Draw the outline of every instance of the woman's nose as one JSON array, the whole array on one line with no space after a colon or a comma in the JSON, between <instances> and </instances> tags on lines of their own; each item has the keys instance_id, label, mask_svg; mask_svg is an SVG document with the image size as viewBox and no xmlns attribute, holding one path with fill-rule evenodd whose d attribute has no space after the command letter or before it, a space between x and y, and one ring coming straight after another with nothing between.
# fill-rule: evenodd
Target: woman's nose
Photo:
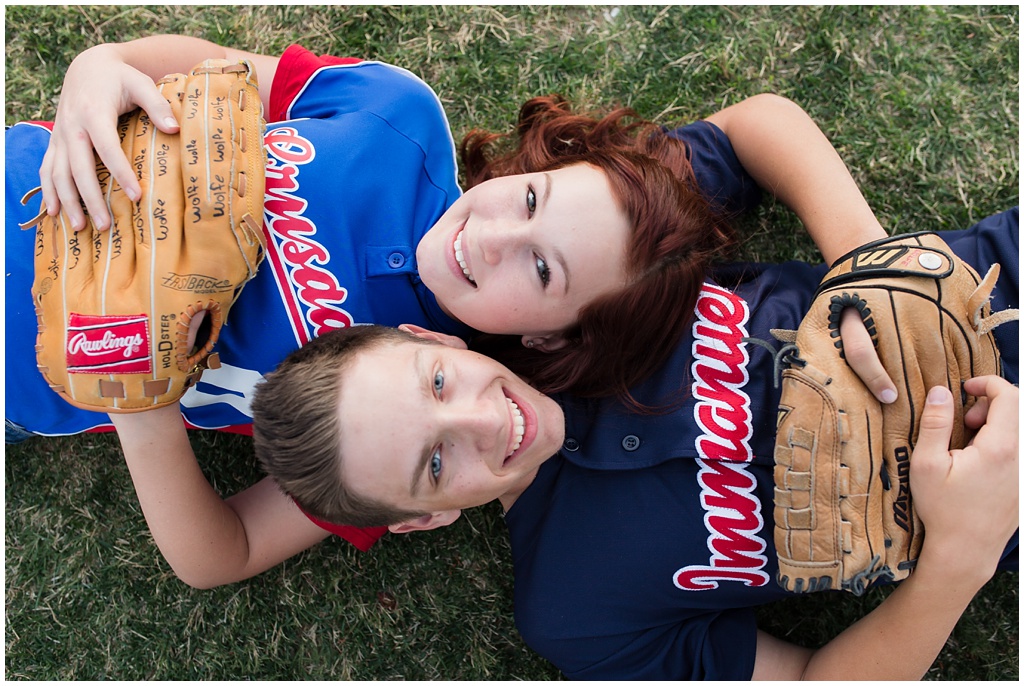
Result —
<instances>
[{"instance_id":1,"label":"woman's nose","mask_svg":"<svg viewBox=\"0 0 1024 686\"><path fill-rule=\"evenodd\" d=\"M491 225L478 235L478 242L484 262L491 266L496 266L522 243L522 233L509 225Z\"/></svg>"}]
</instances>

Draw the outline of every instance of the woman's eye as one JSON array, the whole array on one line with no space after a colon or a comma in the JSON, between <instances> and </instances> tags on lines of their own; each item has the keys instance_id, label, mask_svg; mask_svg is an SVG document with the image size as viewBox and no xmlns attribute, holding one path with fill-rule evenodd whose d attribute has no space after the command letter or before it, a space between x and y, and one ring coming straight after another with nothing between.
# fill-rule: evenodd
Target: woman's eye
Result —
<instances>
[{"instance_id":1,"label":"woman's eye","mask_svg":"<svg viewBox=\"0 0 1024 686\"><path fill-rule=\"evenodd\" d=\"M528 188L526 199L527 208L531 216L536 210L536 196L534 190L532 188Z\"/></svg>"},{"instance_id":2,"label":"woman's eye","mask_svg":"<svg viewBox=\"0 0 1024 686\"><path fill-rule=\"evenodd\" d=\"M432 477L436 481L440 477L442 470L442 461L440 451L438 448L433 454L430 461L430 469Z\"/></svg>"},{"instance_id":3,"label":"woman's eye","mask_svg":"<svg viewBox=\"0 0 1024 686\"><path fill-rule=\"evenodd\" d=\"M536 256L536 268L543 287L547 287L550 281L550 271L545 260L539 256Z\"/></svg>"},{"instance_id":4,"label":"woman's eye","mask_svg":"<svg viewBox=\"0 0 1024 686\"><path fill-rule=\"evenodd\" d=\"M438 371L435 375L433 382L434 386L434 390L437 395L440 396L444 386L444 375L442 371Z\"/></svg>"}]
</instances>

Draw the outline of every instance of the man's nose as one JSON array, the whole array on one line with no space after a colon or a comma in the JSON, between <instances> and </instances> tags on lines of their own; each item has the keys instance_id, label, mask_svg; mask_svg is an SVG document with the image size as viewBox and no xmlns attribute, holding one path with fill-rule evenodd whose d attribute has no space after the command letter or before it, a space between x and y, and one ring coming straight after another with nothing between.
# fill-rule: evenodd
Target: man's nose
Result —
<instances>
[{"instance_id":1,"label":"man's nose","mask_svg":"<svg viewBox=\"0 0 1024 686\"><path fill-rule=\"evenodd\" d=\"M450 405L450 420L458 435L463 436L467 443L479 451L492 452L506 436L507 411L503 412L504 408L488 398L478 397Z\"/></svg>"}]
</instances>

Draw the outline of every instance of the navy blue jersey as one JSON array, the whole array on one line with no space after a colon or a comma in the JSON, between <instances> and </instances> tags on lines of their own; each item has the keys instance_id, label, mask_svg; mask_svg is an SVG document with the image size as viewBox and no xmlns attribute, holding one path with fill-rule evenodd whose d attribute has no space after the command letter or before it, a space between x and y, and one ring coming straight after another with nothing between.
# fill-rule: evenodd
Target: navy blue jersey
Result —
<instances>
[{"instance_id":1,"label":"navy blue jersey","mask_svg":"<svg viewBox=\"0 0 1024 686\"><path fill-rule=\"evenodd\" d=\"M669 409L657 415L637 416L612 399L589 401L559 397L566 414L566 438L561 452L542 466L537 477L506 514L514 559L516 624L527 643L573 679L749 679L753 670L756 640L755 607L787 595L774 581L777 567L773 538L773 461L775 416L780 392L774 385L773 357L765 348L743 342L744 337L772 340L768 328L796 329L825 270L802 263L778 265L734 265L718 273L731 281L731 289L708 282L703 288L690 330L664 368L632 391L638 402ZM986 220L967 231L942 234L954 250L982 273L995 261L1003 266L993 304L996 311L1019 305L1018 214L1016 209ZM1018 382L1019 326L1015 321L996 329L1007 379ZM1008 548L1015 565L1016 537Z\"/></svg>"}]
</instances>

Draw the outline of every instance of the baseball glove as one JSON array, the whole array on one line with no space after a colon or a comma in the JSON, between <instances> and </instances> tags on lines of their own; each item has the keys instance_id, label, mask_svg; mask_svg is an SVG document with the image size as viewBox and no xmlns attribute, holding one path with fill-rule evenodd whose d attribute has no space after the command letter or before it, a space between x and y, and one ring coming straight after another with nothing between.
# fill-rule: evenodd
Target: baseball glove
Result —
<instances>
[{"instance_id":1,"label":"baseball glove","mask_svg":"<svg viewBox=\"0 0 1024 686\"><path fill-rule=\"evenodd\" d=\"M840 259L825 276L795 336L795 342L779 351L784 366L775 451L775 540L779 562L778 583L794 593L841 588L859 595L876 583L903 579L913 571L925 533L914 509L909 486L909 469L927 391L935 385L947 386L954 396L956 416L951 448L963 448L973 435L963 425L962 416L975 400L963 394L961 382L974 376L1000 373L1000 360L991 329L1018 316L1015 309L991 315L988 301L1000 270L995 264L983 280L933 233L896 236L867 244ZM839 330L840 314L847 307L856 307L874 341L879 358L900 393L896 402L886 406L876 400L844 360Z\"/></svg>"},{"instance_id":2,"label":"baseball glove","mask_svg":"<svg viewBox=\"0 0 1024 686\"><path fill-rule=\"evenodd\" d=\"M262 228L265 168L264 127L255 71L250 63L208 59L186 75L172 74L156 82L181 126L178 135L159 132L142 109L123 115L118 122L122 149L134 168L142 189L142 198L134 203L97 158L98 179L113 220L110 231L98 231L89 220L85 228L75 233L63 213L51 218L43 210L25 228L36 226L34 283L32 293L38 319L37 364L52 389L77 408L108 412L133 412L175 403L206 369L220 365L212 352L229 309L262 260L265 246ZM195 341L188 344L190 324Z\"/></svg>"}]
</instances>

